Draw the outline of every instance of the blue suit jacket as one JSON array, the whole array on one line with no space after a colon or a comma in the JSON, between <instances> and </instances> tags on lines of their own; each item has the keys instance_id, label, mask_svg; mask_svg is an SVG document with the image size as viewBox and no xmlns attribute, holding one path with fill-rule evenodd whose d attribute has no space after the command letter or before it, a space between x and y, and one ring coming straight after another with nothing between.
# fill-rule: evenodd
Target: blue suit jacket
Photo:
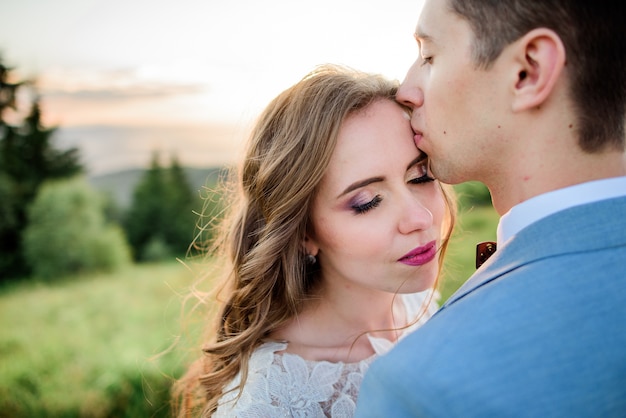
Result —
<instances>
[{"instance_id":1,"label":"blue suit jacket","mask_svg":"<svg viewBox=\"0 0 626 418\"><path fill-rule=\"evenodd\" d=\"M455 293L429 322L403 340L389 353L375 361L365 377L358 400L356 417L626 417L626 196L567 209L535 223L521 231L500 249Z\"/></svg>"}]
</instances>

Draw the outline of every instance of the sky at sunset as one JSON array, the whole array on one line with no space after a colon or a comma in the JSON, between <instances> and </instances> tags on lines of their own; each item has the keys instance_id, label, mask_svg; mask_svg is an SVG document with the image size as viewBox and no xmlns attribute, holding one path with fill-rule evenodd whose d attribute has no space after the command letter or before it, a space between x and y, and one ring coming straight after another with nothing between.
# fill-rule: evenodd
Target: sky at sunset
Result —
<instances>
[{"instance_id":1,"label":"sky at sunset","mask_svg":"<svg viewBox=\"0 0 626 418\"><path fill-rule=\"evenodd\" d=\"M95 174L146 165L153 151L159 151L165 161L173 153L185 164L204 167L233 161L254 118L275 95L295 82L318 64L329 62L347 65L401 80L418 53L412 35L423 0L319 0L315 1L279 0L254 1L180 0L0 0L0 52L5 64L14 67L21 78L37 78L46 124L60 126L57 139L59 146L78 146L90 173Z\"/></svg>"}]
</instances>

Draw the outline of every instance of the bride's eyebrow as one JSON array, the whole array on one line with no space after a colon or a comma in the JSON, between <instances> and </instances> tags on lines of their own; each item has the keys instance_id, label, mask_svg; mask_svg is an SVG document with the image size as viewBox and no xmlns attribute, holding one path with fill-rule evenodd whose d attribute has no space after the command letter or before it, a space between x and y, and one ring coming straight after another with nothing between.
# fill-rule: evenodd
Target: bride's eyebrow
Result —
<instances>
[{"instance_id":1,"label":"bride's eyebrow","mask_svg":"<svg viewBox=\"0 0 626 418\"><path fill-rule=\"evenodd\" d=\"M357 181L351 184L342 192L336 197L339 198L350 192L362 187L364 187L373 183L381 182L385 181L385 177L377 176ZM428 158L428 157L425 153L421 152L418 156L409 163L406 168L407 171L417 164L422 162Z\"/></svg>"},{"instance_id":2,"label":"bride's eyebrow","mask_svg":"<svg viewBox=\"0 0 626 418\"><path fill-rule=\"evenodd\" d=\"M380 176L376 177L368 178L366 179L357 181L348 186L345 190L338 195L337 198L339 198L350 192L362 187L364 187L370 184L378 182L381 182L385 180L385 177L381 177Z\"/></svg>"},{"instance_id":3,"label":"bride's eyebrow","mask_svg":"<svg viewBox=\"0 0 626 418\"><path fill-rule=\"evenodd\" d=\"M414 166L428 159L428 157L425 153L421 152L420 155L410 162L407 167L407 170L411 169Z\"/></svg>"}]
</instances>

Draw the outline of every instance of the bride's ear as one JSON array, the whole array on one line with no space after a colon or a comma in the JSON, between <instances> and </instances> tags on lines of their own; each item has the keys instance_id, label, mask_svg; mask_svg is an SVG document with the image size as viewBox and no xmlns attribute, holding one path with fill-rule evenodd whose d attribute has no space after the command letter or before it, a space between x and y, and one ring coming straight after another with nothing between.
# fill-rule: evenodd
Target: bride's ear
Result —
<instances>
[{"instance_id":1,"label":"bride's ear","mask_svg":"<svg viewBox=\"0 0 626 418\"><path fill-rule=\"evenodd\" d=\"M304 250L307 255L317 256L317 255L319 251L319 247L316 242L311 236L311 235L307 233L304 240L303 244Z\"/></svg>"},{"instance_id":2,"label":"bride's ear","mask_svg":"<svg viewBox=\"0 0 626 418\"><path fill-rule=\"evenodd\" d=\"M544 103L553 91L558 80L563 71L566 60L566 54L564 46L560 38L554 31L542 27L531 31L515 43L515 50L514 60L516 67L517 76L513 87L514 95L512 106L512 111L520 111L537 107Z\"/></svg>"}]
</instances>

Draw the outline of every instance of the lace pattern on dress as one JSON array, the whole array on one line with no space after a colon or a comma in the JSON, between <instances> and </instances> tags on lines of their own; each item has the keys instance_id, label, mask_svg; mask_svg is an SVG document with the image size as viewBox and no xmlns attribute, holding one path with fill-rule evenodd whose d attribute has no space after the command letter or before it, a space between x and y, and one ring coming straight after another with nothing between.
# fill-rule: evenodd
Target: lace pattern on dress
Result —
<instances>
[{"instance_id":1,"label":"lace pattern on dress","mask_svg":"<svg viewBox=\"0 0 626 418\"><path fill-rule=\"evenodd\" d=\"M303 418L320 417L348 418L354 415L358 393L364 374L376 357L392 349L393 343L385 339L368 336L376 354L359 362L351 363L306 360L296 354L279 353L287 348L288 342L267 342L256 349L250 358L248 376L240 397L237 401L238 391L231 390L239 384L241 377L240 373L225 389L225 393L219 401L219 406L213 417L246 418L275 417L299 417ZM431 292L422 292L417 294L402 295L408 318L414 318L422 312ZM437 293L425 313L417 323L404 332L403 336L424 323L437 309Z\"/></svg>"}]
</instances>

